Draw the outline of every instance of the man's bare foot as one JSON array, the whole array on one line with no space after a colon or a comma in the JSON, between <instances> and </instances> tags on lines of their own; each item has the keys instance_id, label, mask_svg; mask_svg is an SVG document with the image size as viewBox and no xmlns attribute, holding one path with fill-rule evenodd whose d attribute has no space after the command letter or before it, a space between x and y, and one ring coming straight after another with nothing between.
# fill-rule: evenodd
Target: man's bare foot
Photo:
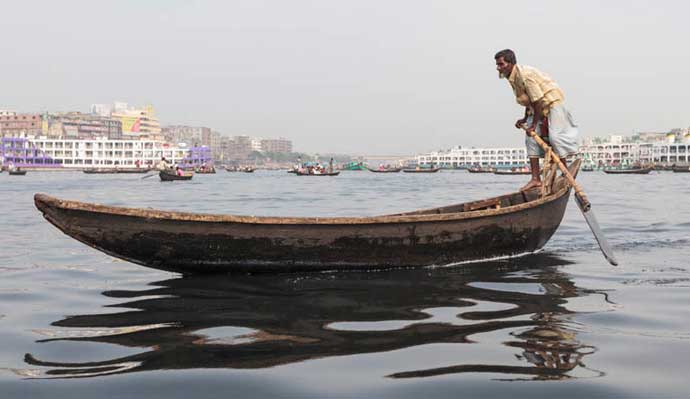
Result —
<instances>
[{"instance_id":1,"label":"man's bare foot","mask_svg":"<svg viewBox=\"0 0 690 399\"><path fill-rule=\"evenodd\" d=\"M527 191L534 188L538 188L542 186L542 184L540 180L530 180L527 184L520 189L520 191Z\"/></svg>"}]
</instances>

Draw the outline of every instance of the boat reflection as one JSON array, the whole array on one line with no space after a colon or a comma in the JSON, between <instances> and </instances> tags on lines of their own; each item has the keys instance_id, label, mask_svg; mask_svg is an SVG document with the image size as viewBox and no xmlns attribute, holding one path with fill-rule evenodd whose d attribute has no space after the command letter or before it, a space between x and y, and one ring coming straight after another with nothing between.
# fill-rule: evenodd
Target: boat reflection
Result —
<instances>
[{"instance_id":1,"label":"boat reflection","mask_svg":"<svg viewBox=\"0 0 690 399\"><path fill-rule=\"evenodd\" d=\"M504 365L483 364L481 359L456 366L403 371L387 375L391 378L410 378L469 372L497 373L508 379L550 379L573 378L572 370L585 367L582 358L595 352L595 348L579 342L567 319L572 312L564 306L569 298L602 293L577 288L558 268L565 261L544 253L523 258L451 268L396 270L367 273L330 273L185 277L151 283L155 288L137 291L105 291L103 295L126 301L113 306L132 309L116 313L73 316L54 322L53 326L65 328L65 336L38 341L54 345L65 341L115 344L127 348L146 348L138 354L93 362L52 362L26 353L25 362L39 369L38 378L71 378L166 369L228 368L239 369L263 368L327 357L390 351L430 344L472 344L472 336L502 330L510 333L510 341L495 345L514 354L506 357ZM446 310L445 319L435 314ZM412 369L414 360L404 366Z\"/></svg>"}]
</instances>

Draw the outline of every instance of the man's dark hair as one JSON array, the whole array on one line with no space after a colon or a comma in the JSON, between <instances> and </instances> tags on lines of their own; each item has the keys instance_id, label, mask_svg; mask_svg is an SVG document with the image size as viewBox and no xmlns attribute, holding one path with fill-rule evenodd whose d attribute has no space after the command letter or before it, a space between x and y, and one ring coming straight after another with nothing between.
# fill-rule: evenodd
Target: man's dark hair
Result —
<instances>
[{"instance_id":1,"label":"man's dark hair","mask_svg":"<svg viewBox=\"0 0 690 399\"><path fill-rule=\"evenodd\" d=\"M497 60L500 58L502 58L507 62L514 65L516 64L516 58L515 54L512 50L508 49L505 49L500 51L495 54L494 59Z\"/></svg>"}]
</instances>

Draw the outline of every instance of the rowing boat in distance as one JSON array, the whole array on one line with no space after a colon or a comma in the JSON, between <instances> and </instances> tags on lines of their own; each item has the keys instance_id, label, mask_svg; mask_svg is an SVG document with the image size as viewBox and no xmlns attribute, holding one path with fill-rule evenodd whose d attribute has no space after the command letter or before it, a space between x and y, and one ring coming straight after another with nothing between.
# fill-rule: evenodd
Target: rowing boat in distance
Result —
<instances>
[{"instance_id":1,"label":"rowing boat in distance","mask_svg":"<svg viewBox=\"0 0 690 399\"><path fill-rule=\"evenodd\" d=\"M609 174L648 174L654 169L652 168L629 168L627 169L603 169L604 173Z\"/></svg>"},{"instance_id":2,"label":"rowing boat in distance","mask_svg":"<svg viewBox=\"0 0 690 399\"><path fill-rule=\"evenodd\" d=\"M526 169L514 169L516 170L510 169L496 169L493 173L497 175L528 175L532 173L529 169L525 170Z\"/></svg>"},{"instance_id":3,"label":"rowing boat in distance","mask_svg":"<svg viewBox=\"0 0 690 399\"><path fill-rule=\"evenodd\" d=\"M678 166L674 165L672 169L674 173L690 173L690 166L686 165L682 166Z\"/></svg>"},{"instance_id":4,"label":"rowing boat in distance","mask_svg":"<svg viewBox=\"0 0 690 399\"><path fill-rule=\"evenodd\" d=\"M403 169L404 174L405 173L434 173L438 172L441 168L417 168L413 169Z\"/></svg>"},{"instance_id":5,"label":"rowing boat in distance","mask_svg":"<svg viewBox=\"0 0 690 399\"><path fill-rule=\"evenodd\" d=\"M476 167L471 167L466 170L470 173L492 173L497 169L493 168L489 167L490 168Z\"/></svg>"},{"instance_id":6,"label":"rowing boat in distance","mask_svg":"<svg viewBox=\"0 0 690 399\"><path fill-rule=\"evenodd\" d=\"M537 189L515 192L487 199L428 209L370 217L266 217L204 214L117 207L65 200L42 194L34 195L35 205L47 220L63 232L81 242L110 255L148 267L187 274L208 273L320 270L366 270L393 267L444 265L534 252L542 248L559 226L567 205L571 186L564 177L557 177L556 169L552 167L544 182L544 191ZM579 159L571 164L570 171L575 175L579 167Z\"/></svg>"},{"instance_id":7,"label":"rowing boat in distance","mask_svg":"<svg viewBox=\"0 0 690 399\"><path fill-rule=\"evenodd\" d=\"M10 170L8 171L9 175L16 175L21 176L26 175L27 171L25 170Z\"/></svg>"},{"instance_id":8,"label":"rowing boat in distance","mask_svg":"<svg viewBox=\"0 0 690 399\"><path fill-rule=\"evenodd\" d=\"M370 172L379 173L397 173L401 171L403 169L401 168L390 168L380 169L382 168L377 169L371 168L367 168Z\"/></svg>"},{"instance_id":9,"label":"rowing boat in distance","mask_svg":"<svg viewBox=\"0 0 690 399\"><path fill-rule=\"evenodd\" d=\"M161 181L172 181L183 180L181 181L187 180L191 180L193 176L193 172L185 172L184 171L182 175L179 175L172 170L170 171L165 170L159 172L159 176Z\"/></svg>"},{"instance_id":10,"label":"rowing boat in distance","mask_svg":"<svg viewBox=\"0 0 690 399\"><path fill-rule=\"evenodd\" d=\"M340 172L340 171L329 172L313 173L303 172L299 171L295 171L294 173L299 176L338 176Z\"/></svg>"}]
</instances>

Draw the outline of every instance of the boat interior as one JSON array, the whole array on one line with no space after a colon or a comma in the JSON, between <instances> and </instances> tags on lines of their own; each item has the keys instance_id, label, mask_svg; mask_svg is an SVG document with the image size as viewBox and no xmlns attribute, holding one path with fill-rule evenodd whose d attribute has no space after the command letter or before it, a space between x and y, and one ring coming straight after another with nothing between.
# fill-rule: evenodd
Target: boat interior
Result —
<instances>
[{"instance_id":1,"label":"boat interior","mask_svg":"<svg viewBox=\"0 0 690 399\"><path fill-rule=\"evenodd\" d=\"M559 193L562 188L569 186L565 177L556 178L559 171L558 167L555 163L551 163L549 167L544 168L542 179L542 187L525 191L521 191L481 200L441 207L387 215L385 216L397 216L420 215L457 213L484 210L494 210L527 203L541 198ZM568 165L568 170L575 178L580 167L581 159L576 159Z\"/></svg>"}]
</instances>

